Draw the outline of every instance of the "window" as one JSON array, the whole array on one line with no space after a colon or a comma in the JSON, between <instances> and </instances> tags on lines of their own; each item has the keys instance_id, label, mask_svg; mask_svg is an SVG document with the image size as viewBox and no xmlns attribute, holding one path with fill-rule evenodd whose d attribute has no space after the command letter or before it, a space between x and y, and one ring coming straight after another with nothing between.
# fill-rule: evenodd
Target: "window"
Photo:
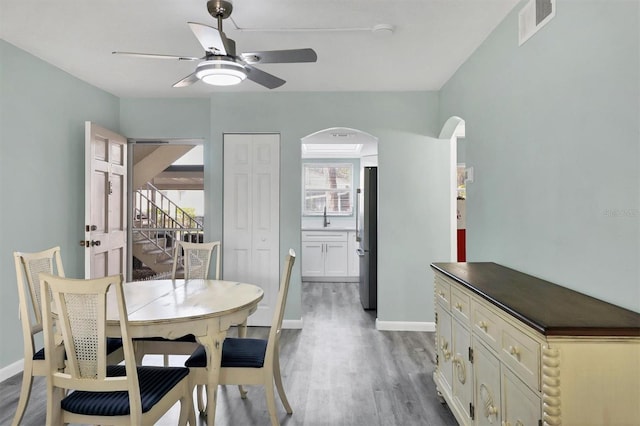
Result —
<instances>
[{"instance_id":1,"label":"window","mask_svg":"<svg viewBox=\"0 0 640 426\"><path fill-rule=\"evenodd\" d=\"M353 211L352 202L353 198L352 194L353 184L353 165L348 163L330 164L305 163L303 166L303 181L304 185L303 206L303 214L311 216L324 214L325 206L327 215L351 215Z\"/></svg>"}]
</instances>

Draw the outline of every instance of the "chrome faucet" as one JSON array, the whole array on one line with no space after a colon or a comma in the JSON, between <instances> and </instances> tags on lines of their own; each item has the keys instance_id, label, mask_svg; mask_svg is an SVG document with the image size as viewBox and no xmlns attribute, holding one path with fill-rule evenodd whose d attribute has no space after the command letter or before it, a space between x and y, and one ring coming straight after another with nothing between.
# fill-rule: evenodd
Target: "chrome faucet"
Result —
<instances>
[{"instance_id":1,"label":"chrome faucet","mask_svg":"<svg viewBox=\"0 0 640 426\"><path fill-rule=\"evenodd\" d=\"M326 205L324 206L323 215L323 227L327 228L326 227L331 223L327 220L327 212Z\"/></svg>"}]
</instances>

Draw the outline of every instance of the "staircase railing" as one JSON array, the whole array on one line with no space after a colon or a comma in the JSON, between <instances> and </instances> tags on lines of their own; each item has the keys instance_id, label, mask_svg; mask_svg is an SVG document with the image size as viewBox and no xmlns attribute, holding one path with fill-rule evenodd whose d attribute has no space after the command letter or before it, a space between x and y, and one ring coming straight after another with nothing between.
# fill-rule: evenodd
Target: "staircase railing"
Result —
<instances>
[{"instance_id":1,"label":"staircase railing","mask_svg":"<svg viewBox=\"0 0 640 426\"><path fill-rule=\"evenodd\" d=\"M145 188L139 189L135 192L133 213L134 215L132 228L134 241L142 241L152 246L154 251L168 259L173 259L176 241L198 242L203 240L203 225L159 190L152 183L147 183Z\"/></svg>"}]
</instances>

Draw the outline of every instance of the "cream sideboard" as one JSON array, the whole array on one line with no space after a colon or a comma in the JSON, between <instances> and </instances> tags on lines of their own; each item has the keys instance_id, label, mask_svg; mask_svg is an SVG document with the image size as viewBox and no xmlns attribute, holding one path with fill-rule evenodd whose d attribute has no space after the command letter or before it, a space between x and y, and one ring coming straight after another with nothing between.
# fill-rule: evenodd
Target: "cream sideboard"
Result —
<instances>
[{"instance_id":1,"label":"cream sideboard","mask_svg":"<svg viewBox=\"0 0 640 426\"><path fill-rule=\"evenodd\" d=\"M439 393L445 400L460 424L469 425L529 426L548 425L640 425L640 314L616 306L494 263L435 263L431 265L435 273L435 295L437 364L434 379Z\"/></svg>"}]
</instances>

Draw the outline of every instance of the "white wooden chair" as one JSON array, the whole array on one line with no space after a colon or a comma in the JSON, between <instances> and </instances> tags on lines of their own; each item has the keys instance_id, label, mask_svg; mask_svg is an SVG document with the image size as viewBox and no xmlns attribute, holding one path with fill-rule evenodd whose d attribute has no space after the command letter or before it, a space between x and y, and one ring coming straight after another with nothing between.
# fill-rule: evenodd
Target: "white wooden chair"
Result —
<instances>
[{"instance_id":1,"label":"white wooden chair","mask_svg":"<svg viewBox=\"0 0 640 426\"><path fill-rule=\"evenodd\" d=\"M39 273L46 273L56 274L65 277L59 246L41 251L32 253L18 252L13 252L18 290L19 304L19 314L22 326L24 346L24 365L22 385L18 405L12 424L14 426L19 425L24 415L30 396L34 376L47 376L47 365L44 348L38 350L35 343L37 335L41 334L43 329L42 318L42 296L40 290ZM109 360L115 363L121 361L123 357L121 339L108 339ZM54 357L57 362L56 369L64 369L63 347L58 344Z\"/></svg>"},{"instance_id":2,"label":"white wooden chair","mask_svg":"<svg viewBox=\"0 0 640 426\"><path fill-rule=\"evenodd\" d=\"M292 414L292 409L287 399L282 382L279 359L279 342L283 318L293 265L295 261L295 253L291 248L285 260L276 304L268 339L238 338L226 338L223 344L221 365L219 379L219 385L264 385L266 394L266 400L272 426L280 425L276 413L274 383L287 414ZM208 381L205 349L201 345L184 364L191 369L191 377L195 385L206 385ZM246 399L246 393L241 389L241 397Z\"/></svg>"},{"instance_id":3,"label":"white wooden chair","mask_svg":"<svg viewBox=\"0 0 640 426\"><path fill-rule=\"evenodd\" d=\"M41 278L41 294L50 292L52 297L43 300L43 322L46 352L51 351L55 347L56 331L61 334L67 358L65 371L58 371L52 359L48 356L47 395L47 425L69 424L153 425L177 402L181 403L179 425L195 424L192 395L193 391L187 367L136 367L132 340L129 334L128 319L121 274L87 280L66 278L42 273ZM106 350L107 300L117 303L120 328L124 352L124 365L108 365ZM56 330L53 327L54 315L55 311Z\"/></svg>"},{"instance_id":4,"label":"white wooden chair","mask_svg":"<svg viewBox=\"0 0 640 426\"><path fill-rule=\"evenodd\" d=\"M172 270L172 279L180 278L189 279L205 279L209 277L209 269L212 255L214 250L216 253L216 274L215 279L219 279L220 269L221 245L220 241L205 243L197 243L183 242L179 241L176 245Z\"/></svg>"},{"instance_id":5,"label":"white wooden chair","mask_svg":"<svg viewBox=\"0 0 640 426\"><path fill-rule=\"evenodd\" d=\"M220 251L221 245L220 241L206 243L196 243L178 242L175 251L171 279L179 278L183 275L185 279L207 279L211 258L214 251L216 252L216 260L215 279L219 279L220 273ZM169 355L190 355L199 346L193 335L186 335L174 340L162 338L149 338L135 339L137 361L141 365L145 354L163 355L165 367L169 365Z\"/></svg>"}]
</instances>

